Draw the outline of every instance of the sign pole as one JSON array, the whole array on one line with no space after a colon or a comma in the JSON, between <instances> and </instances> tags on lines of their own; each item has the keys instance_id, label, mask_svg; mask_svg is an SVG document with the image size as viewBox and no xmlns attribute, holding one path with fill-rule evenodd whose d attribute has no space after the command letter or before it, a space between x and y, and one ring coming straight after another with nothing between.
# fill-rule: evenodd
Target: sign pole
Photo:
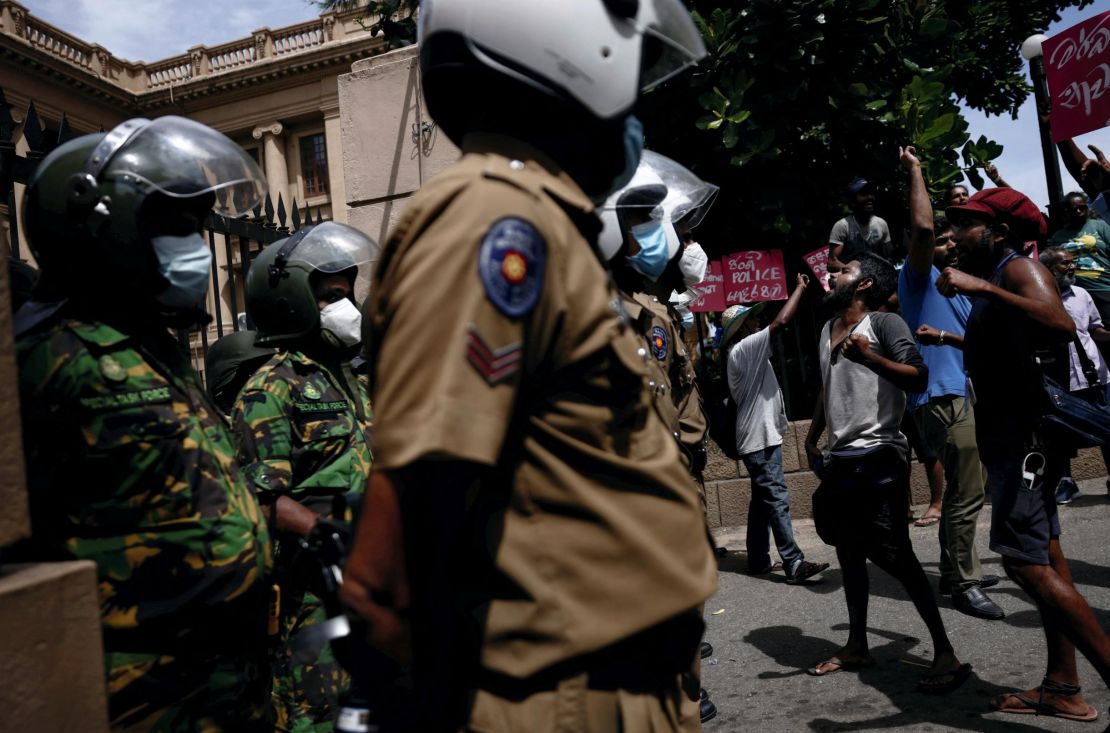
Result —
<instances>
[{"instance_id":1,"label":"sign pole","mask_svg":"<svg viewBox=\"0 0 1110 733\"><path fill-rule=\"evenodd\" d=\"M1029 60L1030 75L1033 87L1047 187L1050 199L1049 203L1053 211L1063 197L1062 180L1056 148L1052 141L1051 129L1045 118L1049 111L1048 92L1043 63L1043 56L1038 56Z\"/></svg>"}]
</instances>

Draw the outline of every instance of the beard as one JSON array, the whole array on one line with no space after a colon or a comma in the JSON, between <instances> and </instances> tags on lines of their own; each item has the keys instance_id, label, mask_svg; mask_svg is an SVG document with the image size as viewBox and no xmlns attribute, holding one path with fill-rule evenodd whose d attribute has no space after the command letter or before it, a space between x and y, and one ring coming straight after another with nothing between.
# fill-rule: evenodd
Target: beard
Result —
<instances>
[{"instance_id":1,"label":"beard","mask_svg":"<svg viewBox=\"0 0 1110 733\"><path fill-rule=\"evenodd\" d=\"M852 304L854 297L854 288L842 287L836 287L831 290L823 297L822 302L824 305L837 312L844 310Z\"/></svg>"},{"instance_id":2,"label":"beard","mask_svg":"<svg viewBox=\"0 0 1110 733\"><path fill-rule=\"evenodd\" d=\"M959 268L963 271L981 278L988 276L991 272L993 261L993 234L988 227L980 236L978 246L971 248L961 248L958 254L959 262Z\"/></svg>"},{"instance_id":3,"label":"beard","mask_svg":"<svg viewBox=\"0 0 1110 733\"><path fill-rule=\"evenodd\" d=\"M1062 274L1054 273L1054 275L1058 289L1063 290L1074 285L1076 278L1075 273Z\"/></svg>"}]
</instances>

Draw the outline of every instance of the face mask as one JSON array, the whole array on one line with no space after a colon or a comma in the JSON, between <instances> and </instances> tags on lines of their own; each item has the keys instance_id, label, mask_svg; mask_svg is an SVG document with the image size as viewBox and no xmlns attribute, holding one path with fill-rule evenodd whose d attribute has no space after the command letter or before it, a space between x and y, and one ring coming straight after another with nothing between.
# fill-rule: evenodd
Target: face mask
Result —
<instances>
[{"instance_id":1,"label":"face mask","mask_svg":"<svg viewBox=\"0 0 1110 733\"><path fill-rule=\"evenodd\" d=\"M693 326L695 321L693 313L686 309L680 311L682 326L684 330Z\"/></svg>"},{"instance_id":2,"label":"face mask","mask_svg":"<svg viewBox=\"0 0 1110 733\"><path fill-rule=\"evenodd\" d=\"M345 298L328 305L320 311L320 319L321 329L329 331L345 346L354 346L361 342L361 312L349 299Z\"/></svg>"},{"instance_id":3,"label":"face mask","mask_svg":"<svg viewBox=\"0 0 1110 733\"><path fill-rule=\"evenodd\" d=\"M628 262L639 272L653 281L657 281L666 268L669 260L667 238L661 222L655 220L631 227L631 233L641 247L640 252L628 258Z\"/></svg>"},{"instance_id":4,"label":"face mask","mask_svg":"<svg viewBox=\"0 0 1110 733\"><path fill-rule=\"evenodd\" d=\"M198 232L185 236L156 236L151 238L152 247L158 263L158 271L170 285L155 297L158 302L175 309L203 308L210 279L212 255L208 245Z\"/></svg>"},{"instance_id":5,"label":"face mask","mask_svg":"<svg viewBox=\"0 0 1110 733\"><path fill-rule=\"evenodd\" d=\"M679 267L687 286L692 286L705 280L708 263L707 255L699 244L695 242L685 247L679 262Z\"/></svg>"},{"instance_id":6,"label":"face mask","mask_svg":"<svg viewBox=\"0 0 1110 733\"><path fill-rule=\"evenodd\" d=\"M630 115L625 118L622 139L624 167L610 183L604 192L599 192L591 196L594 203L599 206L607 200L612 194L626 186L632 179L639 165L644 146L644 135L642 123L634 115Z\"/></svg>"}]
</instances>

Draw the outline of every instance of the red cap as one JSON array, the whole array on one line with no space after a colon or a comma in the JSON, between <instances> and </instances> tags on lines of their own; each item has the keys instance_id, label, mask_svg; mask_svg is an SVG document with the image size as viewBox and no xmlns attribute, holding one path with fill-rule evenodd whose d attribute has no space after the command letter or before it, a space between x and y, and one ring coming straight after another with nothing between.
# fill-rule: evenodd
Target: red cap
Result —
<instances>
[{"instance_id":1,"label":"red cap","mask_svg":"<svg viewBox=\"0 0 1110 733\"><path fill-rule=\"evenodd\" d=\"M1043 238L1047 233L1047 222L1036 205L1024 194L1011 188L996 187L981 191L973 195L966 204L948 207L945 211L946 218L951 222L956 222L961 214L968 214L992 222L999 222L1008 224L1018 239L1032 239Z\"/></svg>"}]
</instances>

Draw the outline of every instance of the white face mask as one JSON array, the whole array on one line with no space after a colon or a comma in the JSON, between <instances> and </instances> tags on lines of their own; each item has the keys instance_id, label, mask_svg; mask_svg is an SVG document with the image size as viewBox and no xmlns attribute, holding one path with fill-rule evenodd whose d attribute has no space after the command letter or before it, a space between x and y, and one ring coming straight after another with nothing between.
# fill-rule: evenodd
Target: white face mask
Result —
<instances>
[{"instance_id":1,"label":"white face mask","mask_svg":"<svg viewBox=\"0 0 1110 733\"><path fill-rule=\"evenodd\" d=\"M349 299L344 298L328 305L320 311L320 317L321 329L329 331L342 343L348 347L357 345L361 340L361 312Z\"/></svg>"},{"instance_id":2,"label":"white face mask","mask_svg":"<svg viewBox=\"0 0 1110 733\"><path fill-rule=\"evenodd\" d=\"M700 244L693 242L684 249L679 262L679 267L687 286L692 286L705 280L708 266L708 258Z\"/></svg>"}]
</instances>

